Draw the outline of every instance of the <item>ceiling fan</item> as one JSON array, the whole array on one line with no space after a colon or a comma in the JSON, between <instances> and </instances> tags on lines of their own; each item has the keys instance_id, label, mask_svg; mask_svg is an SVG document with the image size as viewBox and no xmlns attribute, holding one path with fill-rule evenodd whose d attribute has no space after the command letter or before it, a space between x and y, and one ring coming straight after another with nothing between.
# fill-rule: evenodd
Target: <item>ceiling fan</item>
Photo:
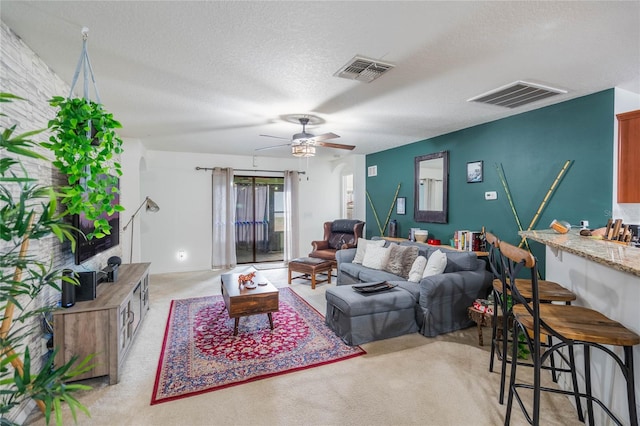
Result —
<instances>
[{"instance_id":1,"label":"ceiling fan","mask_svg":"<svg viewBox=\"0 0 640 426\"><path fill-rule=\"evenodd\" d=\"M352 150L356 147L351 145L331 143L324 140L339 138L340 136L330 132L316 136L306 132L306 126L309 122L309 117L302 117L298 120L302 126L302 132L294 134L290 139L288 138L262 134L259 136L290 140L290 143L277 145L256 149L255 151L261 151L286 146L291 146L292 155L298 157L310 157L315 155L317 146L324 147L342 149Z\"/></svg>"}]
</instances>

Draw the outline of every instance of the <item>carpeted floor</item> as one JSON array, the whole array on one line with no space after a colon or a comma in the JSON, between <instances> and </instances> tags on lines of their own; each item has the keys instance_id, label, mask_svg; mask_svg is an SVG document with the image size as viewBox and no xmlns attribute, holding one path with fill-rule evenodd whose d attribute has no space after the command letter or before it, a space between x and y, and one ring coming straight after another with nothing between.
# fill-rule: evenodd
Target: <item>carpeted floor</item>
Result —
<instances>
[{"instance_id":1,"label":"carpeted floor","mask_svg":"<svg viewBox=\"0 0 640 426\"><path fill-rule=\"evenodd\" d=\"M125 362L120 383L109 387L105 379L88 380L95 388L79 397L91 412L91 418L78 414L78 424L87 425L350 425L495 425L503 424L505 408L497 402L500 373L488 372L489 347L478 347L476 329L472 328L433 338L425 338L417 333L362 345L366 355L323 366L269 378L204 394L156 405L149 403L171 300L220 294L220 271L202 271L198 272L152 275L150 282L151 308ZM542 402L543 425L579 425L569 400L565 396L544 394ZM321 283L312 291L308 281L296 280L290 287L321 313L325 311L324 293L330 285ZM287 287L286 268L262 271L277 287ZM527 424L519 409L515 406L512 425ZM44 425L44 418L35 410L29 420L29 424ZM74 424L71 415L65 411L65 424ZM485 342L489 341L490 330L485 329Z\"/></svg>"}]
</instances>

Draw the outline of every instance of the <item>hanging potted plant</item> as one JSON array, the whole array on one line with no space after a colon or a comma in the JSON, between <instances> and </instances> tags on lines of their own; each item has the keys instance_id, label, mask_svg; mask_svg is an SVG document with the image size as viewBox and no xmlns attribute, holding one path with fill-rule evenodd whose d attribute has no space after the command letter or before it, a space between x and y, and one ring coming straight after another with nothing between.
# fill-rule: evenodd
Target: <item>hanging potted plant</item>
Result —
<instances>
[{"instance_id":1,"label":"hanging potted plant","mask_svg":"<svg viewBox=\"0 0 640 426\"><path fill-rule=\"evenodd\" d=\"M63 174L67 176L67 185L60 188L60 200L70 214L84 213L87 219L93 221L95 230L85 238L101 238L112 232L106 216L125 209L114 201L117 195L117 182L122 173L120 163L114 160L114 156L122 153L122 141L114 129L121 128L121 124L98 103L82 98L72 98L54 97L49 101L51 106L59 108L56 117L48 123L54 133L47 143L42 144L53 152L56 159L53 164Z\"/></svg>"}]
</instances>

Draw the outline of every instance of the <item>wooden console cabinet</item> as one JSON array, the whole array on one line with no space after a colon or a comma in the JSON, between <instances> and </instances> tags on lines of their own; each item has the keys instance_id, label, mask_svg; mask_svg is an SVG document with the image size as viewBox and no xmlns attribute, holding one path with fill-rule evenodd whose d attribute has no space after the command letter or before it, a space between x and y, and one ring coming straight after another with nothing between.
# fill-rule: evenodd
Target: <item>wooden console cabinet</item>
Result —
<instances>
[{"instance_id":1,"label":"wooden console cabinet","mask_svg":"<svg viewBox=\"0 0 640 426\"><path fill-rule=\"evenodd\" d=\"M54 363L59 366L67 362L75 355L80 361L90 354L96 354L92 360L94 368L80 376L76 376L73 380L79 380L108 375L110 384L118 383L120 370L130 347L149 308L149 273L150 263L120 265L116 282L111 283L103 282L97 286L97 295L94 300L78 302L71 308L61 309L54 312L54 345L58 350Z\"/></svg>"}]
</instances>

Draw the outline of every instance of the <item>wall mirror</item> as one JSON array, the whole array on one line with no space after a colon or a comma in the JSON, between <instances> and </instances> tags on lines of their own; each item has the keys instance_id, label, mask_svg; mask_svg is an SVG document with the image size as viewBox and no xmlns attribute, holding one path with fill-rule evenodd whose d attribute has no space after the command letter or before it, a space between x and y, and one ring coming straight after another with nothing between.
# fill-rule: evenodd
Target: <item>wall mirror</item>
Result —
<instances>
[{"instance_id":1,"label":"wall mirror","mask_svg":"<svg viewBox=\"0 0 640 426\"><path fill-rule=\"evenodd\" d=\"M414 196L414 220L418 222L447 223L448 215L448 170L449 166L448 157L448 151L439 152L415 157L415 162L414 183L415 187Z\"/></svg>"}]
</instances>

